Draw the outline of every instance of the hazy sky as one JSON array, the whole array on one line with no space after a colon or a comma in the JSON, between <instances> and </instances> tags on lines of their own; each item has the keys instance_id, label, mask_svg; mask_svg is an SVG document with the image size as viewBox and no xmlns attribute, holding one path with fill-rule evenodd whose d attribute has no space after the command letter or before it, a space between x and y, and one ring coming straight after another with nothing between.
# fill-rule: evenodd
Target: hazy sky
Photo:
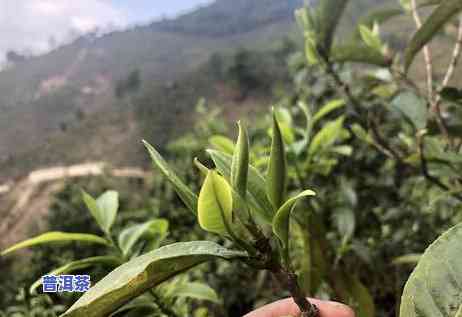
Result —
<instances>
[{"instance_id":1,"label":"hazy sky","mask_svg":"<svg viewBox=\"0 0 462 317\"><path fill-rule=\"evenodd\" d=\"M172 16L210 2L212 0L0 0L0 61L2 61L6 51L10 49L21 51L28 50L35 53L45 51L55 43L61 43L70 37L70 34L84 32L99 27L106 28L110 25L117 27L123 27L129 25L143 23L164 16Z\"/></svg>"}]
</instances>

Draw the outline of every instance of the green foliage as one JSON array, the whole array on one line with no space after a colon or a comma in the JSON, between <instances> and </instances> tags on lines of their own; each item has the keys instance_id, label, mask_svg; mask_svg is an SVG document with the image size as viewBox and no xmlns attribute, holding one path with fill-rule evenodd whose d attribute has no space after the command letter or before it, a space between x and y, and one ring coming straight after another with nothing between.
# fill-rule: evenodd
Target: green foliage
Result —
<instances>
[{"instance_id":1,"label":"green foliage","mask_svg":"<svg viewBox=\"0 0 462 317\"><path fill-rule=\"evenodd\" d=\"M459 224L446 232L433 243L427 249L407 282L403 292L400 311L400 316L408 317L417 316L452 316L457 317L461 315L462 311L462 304L460 296L461 292L462 268L460 262L462 258L462 249L460 244L460 240L462 235L462 225Z\"/></svg>"}]
</instances>

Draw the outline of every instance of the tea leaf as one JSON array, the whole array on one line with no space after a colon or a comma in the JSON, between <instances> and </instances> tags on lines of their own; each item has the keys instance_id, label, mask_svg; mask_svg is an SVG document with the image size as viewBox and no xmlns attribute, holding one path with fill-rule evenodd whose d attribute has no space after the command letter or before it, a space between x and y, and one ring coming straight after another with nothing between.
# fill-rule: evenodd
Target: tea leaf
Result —
<instances>
[{"instance_id":1,"label":"tea leaf","mask_svg":"<svg viewBox=\"0 0 462 317\"><path fill-rule=\"evenodd\" d=\"M439 30L462 10L462 1L458 0L446 0L441 3L432 13L427 19L419 30L414 34L405 51L404 63L405 71L408 71L415 57L420 50L432 40Z\"/></svg>"},{"instance_id":2,"label":"tea leaf","mask_svg":"<svg viewBox=\"0 0 462 317\"><path fill-rule=\"evenodd\" d=\"M47 275L58 275L70 273L75 271L80 270L97 265L104 265L112 267L115 267L122 264L119 258L112 256L95 256L97 257L92 257L76 261L70 262L46 274ZM31 285L29 289L30 293L35 293L35 291L42 283L42 278L41 278L35 282Z\"/></svg>"},{"instance_id":3,"label":"tea leaf","mask_svg":"<svg viewBox=\"0 0 462 317\"><path fill-rule=\"evenodd\" d=\"M450 317L460 317L462 314L462 243L462 223L447 231L427 248L407 282L404 289L401 301L400 314L401 317L431 317L435 316Z\"/></svg>"},{"instance_id":4,"label":"tea leaf","mask_svg":"<svg viewBox=\"0 0 462 317\"><path fill-rule=\"evenodd\" d=\"M111 243L107 240L98 236L90 234L71 233L59 232L49 232L33 238L20 242L1 252L0 255L4 256L14 251L21 249L39 245L46 244L62 242L70 242L74 241L92 243L107 245Z\"/></svg>"},{"instance_id":5,"label":"tea leaf","mask_svg":"<svg viewBox=\"0 0 462 317\"><path fill-rule=\"evenodd\" d=\"M153 162L153 165L158 167L162 173L171 183L174 187L176 192L180 198L190 211L192 211L196 216L197 212L197 202L198 198L196 194L191 191L180 179L168 164L156 150L147 142L143 140L143 143L149 152Z\"/></svg>"},{"instance_id":6,"label":"tea leaf","mask_svg":"<svg viewBox=\"0 0 462 317\"><path fill-rule=\"evenodd\" d=\"M227 259L246 258L248 253L230 250L212 242L204 241L195 241L172 244L143 255L123 264L107 275L87 292L67 311L60 317L103 317L108 315L146 291L156 286L172 277L200 264L218 258Z\"/></svg>"},{"instance_id":7,"label":"tea leaf","mask_svg":"<svg viewBox=\"0 0 462 317\"><path fill-rule=\"evenodd\" d=\"M243 198L245 199L247 190L248 166L249 164L249 141L246 129L242 125L239 121L239 134L236 149L235 147L231 168L231 186L236 189L237 193Z\"/></svg>"},{"instance_id":8,"label":"tea leaf","mask_svg":"<svg viewBox=\"0 0 462 317\"><path fill-rule=\"evenodd\" d=\"M297 201L302 198L310 196L314 196L317 194L311 190L305 190L294 197L285 202L283 206L279 208L273 220L273 231L275 235L279 238L285 248L287 248L288 244L289 232L289 227L290 215Z\"/></svg>"},{"instance_id":9,"label":"tea leaf","mask_svg":"<svg viewBox=\"0 0 462 317\"><path fill-rule=\"evenodd\" d=\"M96 200L90 195L83 190L83 199L87 207L94 218L102 230L108 235L112 226L116 218L119 205L118 193L114 191L108 191L104 193L99 197Z\"/></svg>"},{"instance_id":10,"label":"tea leaf","mask_svg":"<svg viewBox=\"0 0 462 317\"><path fill-rule=\"evenodd\" d=\"M275 113L273 113L273 126L272 130L273 132L271 150L270 158L267 175L267 188L266 190L269 200L273 206L274 210L277 210L282 204L284 200L286 189L287 177L286 173L287 167L285 150L283 138L281 132Z\"/></svg>"},{"instance_id":11,"label":"tea leaf","mask_svg":"<svg viewBox=\"0 0 462 317\"><path fill-rule=\"evenodd\" d=\"M263 177L256 168L249 164L247 191L247 201L258 214L265 220L271 223L273 216L273 209L266 195L266 183ZM232 159L232 157L224 153L213 150L207 150L215 164L218 171L228 179L230 178Z\"/></svg>"},{"instance_id":12,"label":"tea leaf","mask_svg":"<svg viewBox=\"0 0 462 317\"><path fill-rule=\"evenodd\" d=\"M118 243L121 250L124 256L127 256L132 248L141 237L148 232L151 234L157 233L161 236L165 235L168 229L169 224L167 220L163 219L157 219L141 224L135 225L125 229L119 234L118 239Z\"/></svg>"},{"instance_id":13,"label":"tea leaf","mask_svg":"<svg viewBox=\"0 0 462 317\"><path fill-rule=\"evenodd\" d=\"M228 233L227 227L226 223L232 221L232 207L233 203L232 198L232 191L230 186L224 178L214 171L209 171L209 172L203 184L199 195L198 206L198 220L200 225L204 230L223 235Z\"/></svg>"}]
</instances>

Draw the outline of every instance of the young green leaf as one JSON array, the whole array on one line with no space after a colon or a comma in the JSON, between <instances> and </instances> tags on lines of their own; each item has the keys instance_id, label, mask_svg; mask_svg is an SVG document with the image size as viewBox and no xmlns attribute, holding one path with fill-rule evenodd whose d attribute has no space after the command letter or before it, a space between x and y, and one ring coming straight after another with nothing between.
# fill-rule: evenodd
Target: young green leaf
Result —
<instances>
[{"instance_id":1,"label":"young green leaf","mask_svg":"<svg viewBox=\"0 0 462 317\"><path fill-rule=\"evenodd\" d=\"M272 205L274 210L277 210L282 204L284 200L286 192L287 175L286 174L287 168L285 148L283 139L279 125L274 112L273 113L273 122L272 133L273 131L270 159L268 167L267 178L267 195Z\"/></svg>"},{"instance_id":2,"label":"young green leaf","mask_svg":"<svg viewBox=\"0 0 462 317\"><path fill-rule=\"evenodd\" d=\"M56 275L67 274L76 271L81 270L97 265L103 265L111 267L116 267L122 264L119 258L112 256L95 256L97 257L92 257L84 259L71 262L68 263L46 274L47 275ZM36 290L42 283L42 277L40 279L33 283L30 287L29 291L32 295Z\"/></svg>"},{"instance_id":3,"label":"young green leaf","mask_svg":"<svg viewBox=\"0 0 462 317\"><path fill-rule=\"evenodd\" d=\"M101 229L108 235L112 226L116 218L117 213L119 204L118 193L114 191L108 191L104 193L99 197L95 200L94 198L84 191L82 192L83 199L87 207Z\"/></svg>"},{"instance_id":4,"label":"young green leaf","mask_svg":"<svg viewBox=\"0 0 462 317\"><path fill-rule=\"evenodd\" d=\"M160 235L164 235L168 230L169 224L167 220L163 219L155 219L141 224L135 225L125 229L119 234L118 239L118 244L124 256L127 256L132 248L141 237L148 232L153 233L153 230Z\"/></svg>"},{"instance_id":5,"label":"young green leaf","mask_svg":"<svg viewBox=\"0 0 462 317\"><path fill-rule=\"evenodd\" d=\"M383 51L382 50L382 43L379 36L376 34L368 27L364 25L360 25L359 28L361 37L365 44L369 47L379 52Z\"/></svg>"},{"instance_id":6,"label":"young green leaf","mask_svg":"<svg viewBox=\"0 0 462 317\"><path fill-rule=\"evenodd\" d=\"M414 253L412 254L408 254L394 258L392 262L393 265L409 265L414 266L418 263L422 256L422 254L418 253Z\"/></svg>"},{"instance_id":7,"label":"young green leaf","mask_svg":"<svg viewBox=\"0 0 462 317\"><path fill-rule=\"evenodd\" d=\"M431 41L441 28L460 12L462 9L462 1L458 0L446 0L441 3L432 13L427 19L419 30L415 34L409 43L405 51L404 64L406 74L407 73L415 57L420 50Z\"/></svg>"},{"instance_id":8,"label":"young green leaf","mask_svg":"<svg viewBox=\"0 0 462 317\"><path fill-rule=\"evenodd\" d=\"M321 130L314 136L312 141L310 144L308 151L309 155L312 156L330 147L335 144L335 143L340 137L342 133L344 118L343 116L335 120L336 121L331 121L325 124Z\"/></svg>"},{"instance_id":9,"label":"young green leaf","mask_svg":"<svg viewBox=\"0 0 462 317\"><path fill-rule=\"evenodd\" d=\"M276 214L273 220L273 231L275 235L279 238L284 248L287 248L288 244L289 232L289 227L290 215L297 201L302 198L316 195L314 191L310 190L306 190L291 198L284 203L279 209Z\"/></svg>"},{"instance_id":10,"label":"young green leaf","mask_svg":"<svg viewBox=\"0 0 462 317\"><path fill-rule=\"evenodd\" d=\"M326 116L337 109L338 109L345 106L345 101L342 99L335 99L331 101L330 101L321 107L315 114L311 120L311 126L314 126L319 121Z\"/></svg>"},{"instance_id":11,"label":"young green leaf","mask_svg":"<svg viewBox=\"0 0 462 317\"><path fill-rule=\"evenodd\" d=\"M196 194L191 191L180 179L175 173L172 169L157 151L147 142L143 140L143 143L149 152L153 162L153 165L158 167L162 173L171 183L174 187L176 192L185 205L189 208L188 209L196 215L197 213L197 202L198 198Z\"/></svg>"},{"instance_id":12,"label":"young green leaf","mask_svg":"<svg viewBox=\"0 0 462 317\"><path fill-rule=\"evenodd\" d=\"M79 242L93 243L105 245L110 245L110 242L105 239L95 235L89 234L72 233L58 232L49 232L38 236L18 243L5 250L0 253L3 256L20 249L26 248L38 245L54 243L78 241Z\"/></svg>"},{"instance_id":13,"label":"young green leaf","mask_svg":"<svg viewBox=\"0 0 462 317\"><path fill-rule=\"evenodd\" d=\"M461 298L462 290L462 224L459 224L446 232L428 247L405 285L401 301L400 312L400 317L432 317L436 316L447 317L458 317L462 316L462 302Z\"/></svg>"},{"instance_id":14,"label":"young green leaf","mask_svg":"<svg viewBox=\"0 0 462 317\"><path fill-rule=\"evenodd\" d=\"M235 146L232 140L227 137L219 135L216 135L209 138L209 143L216 149L220 151L224 152L228 154L233 155L234 150Z\"/></svg>"},{"instance_id":15,"label":"young green leaf","mask_svg":"<svg viewBox=\"0 0 462 317\"><path fill-rule=\"evenodd\" d=\"M134 298L174 276L184 272L200 264L218 258L227 259L246 258L248 253L230 250L223 247L212 242L204 241L191 242L177 243L166 246L136 258L120 266L110 273L95 285L87 292L68 310L60 317L104 317L115 311L120 307Z\"/></svg>"},{"instance_id":16,"label":"young green leaf","mask_svg":"<svg viewBox=\"0 0 462 317\"><path fill-rule=\"evenodd\" d=\"M198 220L200 225L204 230L223 235L228 233L227 223L230 223L232 219L232 208L233 204L231 187L224 178L215 171L209 171L209 172L203 184L199 195L198 204Z\"/></svg>"},{"instance_id":17,"label":"young green leaf","mask_svg":"<svg viewBox=\"0 0 462 317\"><path fill-rule=\"evenodd\" d=\"M245 199L247 191L248 168L249 164L249 141L248 137L247 132L244 126L239 121L239 134L236 147L235 148L232 161L231 170L231 185L237 192L241 197Z\"/></svg>"},{"instance_id":18,"label":"young green leaf","mask_svg":"<svg viewBox=\"0 0 462 317\"><path fill-rule=\"evenodd\" d=\"M256 168L249 164L248 176L247 195L247 201L258 214L265 220L270 223L271 223L273 216L273 209L266 195L266 183L263 177ZM217 169L225 178L230 179L232 159L232 157L224 153L213 150L207 150L215 164Z\"/></svg>"}]
</instances>

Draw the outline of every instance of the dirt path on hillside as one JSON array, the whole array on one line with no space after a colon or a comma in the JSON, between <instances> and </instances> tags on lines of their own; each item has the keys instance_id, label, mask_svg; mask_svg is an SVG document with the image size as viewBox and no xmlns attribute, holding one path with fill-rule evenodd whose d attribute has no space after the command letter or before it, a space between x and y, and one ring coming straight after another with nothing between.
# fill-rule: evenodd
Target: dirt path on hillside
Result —
<instances>
[{"instance_id":1,"label":"dirt path on hillside","mask_svg":"<svg viewBox=\"0 0 462 317\"><path fill-rule=\"evenodd\" d=\"M0 249L17 242L25 238L31 225L37 226L39 228L45 225L43 221L44 217L48 212L53 196L63 188L67 179L72 178L90 177L102 175L106 175L114 177L146 179L151 176L151 173L138 168L129 167L125 168L109 168L107 164L103 162L93 162L83 164L68 166L64 166L42 169L31 172L28 176L21 180L16 182L10 181L0 185L0 216L2 220L0 223Z\"/></svg>"}]
</instances>

